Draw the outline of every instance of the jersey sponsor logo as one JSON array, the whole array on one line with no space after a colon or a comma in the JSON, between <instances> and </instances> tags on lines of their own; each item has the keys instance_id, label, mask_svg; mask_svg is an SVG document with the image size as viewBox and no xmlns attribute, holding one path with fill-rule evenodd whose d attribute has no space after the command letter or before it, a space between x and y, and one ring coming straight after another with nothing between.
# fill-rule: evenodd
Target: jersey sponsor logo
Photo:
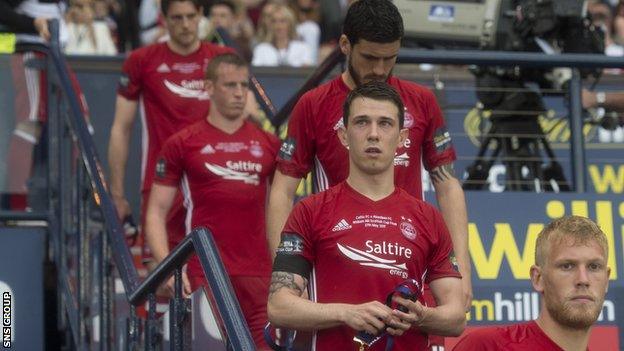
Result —
<instances>
[{"instance_id":1,"label":"jersey sponsor logo","mask_svg":"<svg viewBox=\"0 0 624 351\"><path fill-rule=\"evenodd\" d=\"M434 143L437 152L441 152L450 148L452 144L451 143L451 139L450 134L447 129L446 126L440 126L436 131L434 135Z\"/></svg>"},{"instance_id":2,"label":"jersey sponsor logo","mask_svg":"<svg viewBox=\"0 0 624 351\"><path fill-rule=\"evenodd\" d=\"M214 154L216 151L211 144L207 144L200 152L200 154Z\"/></svg>"},{"instance_id":3,"label":"jersey sponsor logo","mask_svg":"<svg viewBox=\"0 0 624 351\"><path fill-rule=\"evenodd\" d=\"M408 167L410 163L410 158L406 151L405 153L395 156L394 161L394 166L401 166Z\"/></svg>"},{"instance_id":4,"label":"jersey sponsor logo","mask_svg":"<svg viewBox=\"0 0 624 351\"><path fill-rule=\"evenodd\" d=\"M336 232L350 229L353 227L344 219L342 219L333 227L332 232Z\"/></svg>"},{"instance_id":5,"label":"jersey sponsor logo","mask_svg":"<svg viewBox=\"0 0 624 351\"><path fill-rule=\"evenodd\" d=\"M162 64L157 67L156 71L160 73L167 73L171 72L171 70L167 64L163 62Z\"/></svg>"},{"instance_id":6,"label":"jersey sponsor logo","mask_svg":"<svg viewBox=\"0 0 624 351\"><path fill-rule=\"evenodd\" d=\"M257 141L251 141L249 150L251 155L257 158L261 158L264 154L263 148L261 147Z\"/></svg>"},{"instance_id":7,"label":"jersey sponsor logo","mask_svg":"<svg viewBox=\"0 0 624 351\"><path fill-rule=\"evenodd\" d=\"M296 148L296 142L295 138L291 137L288 137L282 144L280 148L279 154L279 158L283 159L284 160L289 161L291 160Z\"/></svg>"},{"instance_id":8,"label":"jersey sponsor logo","mask_svg":"<svg viewBox=\"0 0 624 351\"><path fill-rule=\"evenodd\" d=\"M414 122L415 120L413 115L408 111L407 107L404 107L404 128L411 128L414 126Z\"/></svg>"},{"instance_id":9,"label":"jersey sponsor logo","mask_svg":"<svg viewBox=\"0 0 624 351\"><path fill-rule=\"evenodd\" d=\"M201 70L201 65L195 62L190 62L186 63L174 63L172 67L172 70L177 71L184 74L187 74L195 72L197 70Z\"/></svg>"},{"instance_id":10,"label":"jersey sponsor logo","mask_svg":"<svg viewBox=\"0 0 624 351\"><path fill-rule=\"evenodd\" d=\"M282 233L281 241L279 246L277 249L277 254L294 255L302 254L304 246L303 243L303 239L298 234L294 233Z\"/></svg>"},{"instance_id":11,"label":"jersey sponsor logo","mask_svg":"<svg viewBox=\"0 0 624 351\"><path fill-rule=\"evenodd\" d=\"M157 161L156 167L155 168L156 176L160 178L164 178L165 177L166 169L166 163L165 159L161 158Z\"/></svg>"},{"instance_id":12,"label":"jersey sponsor logo","mask_svg":"<svg viewBox=\"0 0 624 351\"><path fill-rule=\"evenodd\" d=\"M402 221L400 224L400 229L402 233L407 239L412 240L416 239L417 233L416 229L415 228L412 224L412 220L410 218L406 218L402 216L401 217Z\"/></svg>"},{"instance_id":13,"label":"jersey sponsor logo","mask_svg":"<svg viewBox=\"0 0 624 351\"><path fill-rule=\"evenodd\" d=\"M385 241L381 244L376 244L371 239L365 242L367 248L366 251L361 250L345 245L337 244L338 249L343 255L352 260L359 263L362 266L388 270L391 275L396 275L407 279L407 268L405 263L398 264L396 259L394 260L385 259L381 257L372 254L372 253L383 254L387 254L394 253L395 256L400 256L396 253L400 252L402 257L411 257L411 249L400 246L396 243L386 243Z\"/></svg>"},{"instance_id":14,"label":"jersey sponsor logo","mask_svg":"<svg viewBox=\"0 0 624 351\"><path fill-rule=\"evenodd\" d=\"M185 87L171 82L167 80L164 80L164 85L173 93L181 97L186 98L191 98L196 99L201 101L205 100L209 100L209 95L205 90L201 89L194 89Z\"/></svg>"},{"instance_id":15,"label":"jersey sponsor logo","mask_svg":"<svg viewBox=\"0 0 624 351\"><path fill-rule=\"evenodd\" d=\"M211 172L216 175L228 180L242 181L246 184L257 185L260 183L259 179L259 175L256 173L245 172L244 170L251 170L262 169L262 166L258 164L255 166L247 165L246 164L245 169L240 165L246 161L242 161L234 162L228 160L226 164L227 168L215 164L205 163L205 167ZM238 169L232 169L233 166Z\"/></svg>"}]
</instances>

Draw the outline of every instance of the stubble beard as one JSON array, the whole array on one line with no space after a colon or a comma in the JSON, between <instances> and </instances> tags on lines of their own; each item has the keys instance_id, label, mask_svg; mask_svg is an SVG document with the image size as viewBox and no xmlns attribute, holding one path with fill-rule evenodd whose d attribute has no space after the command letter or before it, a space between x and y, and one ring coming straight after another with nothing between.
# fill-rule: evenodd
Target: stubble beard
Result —
<instances>
[{"instance_id":1,"label":"stubble beard","mask_svg":"<svg viewBox=\"0 0 624 351\"><path fill-rule=\"evenodd\" d=\"M593 305L580 305L574 306L569 302L556 302L545 296L545 305L549 313L556 322L561 325L576 330L581 330L590 328L596 321L601 311L604 299L598 301Z\"/></svg>"}]
</instances>

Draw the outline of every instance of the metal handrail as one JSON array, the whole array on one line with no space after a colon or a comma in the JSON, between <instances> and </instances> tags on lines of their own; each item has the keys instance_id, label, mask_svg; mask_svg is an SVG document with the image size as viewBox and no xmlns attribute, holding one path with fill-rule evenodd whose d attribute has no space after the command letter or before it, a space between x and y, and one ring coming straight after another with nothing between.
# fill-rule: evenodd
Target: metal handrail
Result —
<instances>
[{"instance_id":1,"label":"metal handrail","mask_svg":"<svg viewBox=\"0 0 624 351\"><path fill-rule=\"evenodd\" d=\"M148 295L154 293L157 287L165 281L174 271L179 270L193 252L197 253L219 311L223 312L221 316L229 343L237 350L255 350L253 341L235 297L212 236L208 230L201 228L192 231L143 282L139 282L138 274L125 241L124 231L116 213L115 207L109 194L102 167L93 140L90 135L75 93L70 82L68 69L58 41L58 21L52 19L50 26L52 37L48 54L57 73L62 91L66 94L69 107L69 122L80 151L80 155L88 175L95 202L101 209L112 256L120 275L129 302L135 306L142 304ZM77 329L74 322L71 329Z\"/></svg>"}]
</instances>

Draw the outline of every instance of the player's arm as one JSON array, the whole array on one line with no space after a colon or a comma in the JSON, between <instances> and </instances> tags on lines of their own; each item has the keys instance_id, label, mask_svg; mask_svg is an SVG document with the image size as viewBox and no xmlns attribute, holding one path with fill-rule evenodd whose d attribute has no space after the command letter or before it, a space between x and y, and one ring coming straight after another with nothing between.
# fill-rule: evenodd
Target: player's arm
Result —
<instances>
[{"instance_id":1,"label":"player's arm","mask_svg":"<svg viewBox=\"0 0 624 351\"><path fill-rule=\"evenodd\" d=\"M394 316L404 321L409 323L415 328L429 334L445 336L459 336L463 331L466 323L461 288L461 279L454 277L444 277L431 281L429 285L436 300L437 307L428 307L415 300L415 302L396 296L394 301L408 308L409 313L405 313L397 310L393 310Z\"/></svg>"},{"instance_id":2,"label":"player's arm","mask_svg":"<svg viewBox=\"0 0 624 351\"><path fill-rule=\"evenodd\" d=\"M267 208L267 238L272 261L275 257L280 241L280 235L288 217L292 209L297 188L301 180L284 174L278 168L274 174L272 184L270 190L269 200Z\"/></svg>"},{"instance_id":3,"label":"player's arm","mask_svg":"<svg viewBox=\"0 0 624 351\"><path fill-rule=\"evenodd\" d=\"M609 111L611 110L620 111L624 111L624 92L599 92L582 89L582 104L584 108L589 108L602 107Z\"/></svg>"},{"instance_id":4,"label":"player's arm","mask_svg":"<svg viewBox=\"0 0 624 351\"><path fill-rule=\"evenodd\" d=\"M108 159L110 171L110 191L116 206L119 218L123 220L126 216L130 215L131 211L129 204L125 196L124 181L129 149L130 137L134 121L137 108L137 101L131 100L117 94L114 121L111 130L108 152Z\"/></svg>"},{"instance_id":5,"label":"player's arm","mask_svg":"<svg viewBox=\"0 0 624 351\"><path fill-rule=\"evenodd\" d=\"M154 260L158 264L166 258L169 253L167 237L166 222L167 215L172 206L177 191L177 187L163 185L154 183L149 198L146 216L146 238ZM185 274L183 275L184 283L184 293L190 294L190 285ZM168 280L167 288L172 296L174 291L173 277Z\"/></svg>"},{"instance_id":6,"label":"player's arm","mask_svg":"<svg viewBox=\"0 0 624 351\"><path fill-rule=\"evenodd\" d=\"M267 311L268 311L269 321L277 327L287 328L299 330L318 330L346 325L357 331L366 331L372 334L376 334L380 331L386 329L386 325L392 325L392 328L388 328L388 332L394 335L400 335L409 328L409 324L401 322L397 319L392 317L392 310L382 303L375 301L357 305L334 303L326 304L313 302L300 296L307 287L307 280L298 274L282 271L274 271L272 274Z\"/></svg>"},{"instance_id":7,"label":"player's arm","mask_svg":"<svg viewBox=\"0 0 624 351\"><path fill-rule=\"evenodd\" d=\"M463 293L462 300L466 311L470 308L472 298L471 267L468 246L468 225L466 205L463 189L459 181L455 176L452 163L448 163L437 167L430 171L430 178L435 188L436 197L442 214L451 236L454 251L462 278L462 283Z\"/></svg>"}]
</instances>

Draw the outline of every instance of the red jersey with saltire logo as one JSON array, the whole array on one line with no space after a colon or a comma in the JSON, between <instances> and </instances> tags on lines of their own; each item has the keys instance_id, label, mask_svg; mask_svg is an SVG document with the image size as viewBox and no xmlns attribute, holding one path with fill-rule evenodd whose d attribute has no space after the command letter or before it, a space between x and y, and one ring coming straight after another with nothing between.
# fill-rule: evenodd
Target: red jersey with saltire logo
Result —
<instances>
[{"instance_id":1,"label":"red jersey with saltire logo","mask_svg":"<svg viewBox=\"0 0 624 351\"><path fill-rule=\"evenodd\" d=\"M507 326L501 326L482 328L469 332L456 344L453 351L496 351L500 350L517 351L533 351L537 350L564 351L553 340L548 337L535 321L529 321L531 322Z\"/></svg>"},{"instance_id":2,"label":"red jersey with saltire logo","mask_svg":"<svg viewBox=\"0 0 624 351\"><path fill-rule=\"evenodd\" d=\"M212 231L226 269L230 275L249 276L270 276L271 266L265 231L265 207L268 185L275 168L275 157L279 147L278 138L262 130L252 123L247 121L233 134L227 134L204 119L177 133L166 142L157 163L154 181L158 184L178 187L181 183L189 215L187 232L198 226L205 226ZM188 276L203 276L198 260L195 255L188 264Z\"/></svg>"},{"instance_id":3,"label":"red jersey with saltire logo","mask_svg":"<svg viewBox=\"0 0 624 351\"><path fill-rule=\"evenodd\" d=\"M340 76L331 81L304 94L293 109L288 125L288 134L282 145L278 158L278 168L283 174L296 178L303 178L314 168L315 189L322 191L346 179L348 172L348 152L338 139L337 131L343 124L343 104L350 90ZM432 92L423 86L394 77L390 77L387 82L399 92L405 106L405 128L409 129L408 139L397 151L394 159L395 171L395 184L417 198L422 199L421 162L428 171L454 161L456 157L441 111Z\"/></svg>"},{"instance_id":4,"label":"red jersey with saltire logo","mask_svg":"<svg viewBox=\"0 0 624 351\"><path fill-rule=\"evenodd\" d=\"M233 52L232 48L221 47L208 43L202 43L197 51L185 56L173 52L166 43L159 43L134 50L125 61L119 83L117 93L130 100L139 100L140 115L142 120L142 191L148 191L151 187L157 156L166 140L177 131L207 116L210 107L209 96L204 89L205 69L210 59L220 54Z\"/></svg>"},{"instance_id":5,"label":"red jersey with saltire logo","mask_svg":"<svg viewBox=\"0 0 624 351\"><path fill-rule=\"evenodd\" d=\"M408 279L415 279L421 286L436 279L448 277L462 278L453 262L451 239L442 217L434 207L410 195L404 190L397 187L392 194L379 201L373 201L352 189L345 181L328 190L306 198L296 204L284 228L278 255L300 255L312 265L309 290L311 299L319 303L342 303L359 304L375 300L384 303L388 294L399 284ZM356 350L353 340L355 331L346 326L342 326L318 331L313 339L315 350ZM426 335L411 329L402 336L395 338L394 350L425 350L428 342ZM383 350L386 343L382 341L373 345L370 350Z\"/></svg>"}]
</instances>

